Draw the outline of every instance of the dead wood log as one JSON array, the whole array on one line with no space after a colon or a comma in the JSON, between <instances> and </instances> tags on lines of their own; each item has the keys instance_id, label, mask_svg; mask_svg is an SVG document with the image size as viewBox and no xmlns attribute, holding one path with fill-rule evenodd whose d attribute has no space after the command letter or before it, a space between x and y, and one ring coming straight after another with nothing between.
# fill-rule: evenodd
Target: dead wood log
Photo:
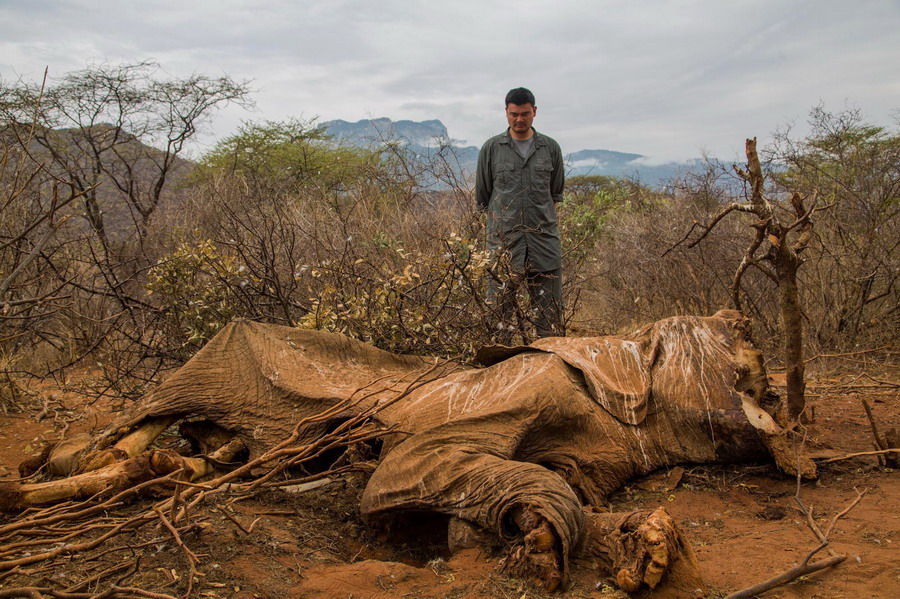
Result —
<instances>
[{"instance_id":1,"label":"dead wood log","mask_svg":"<svg viewBox=\"0 0 900 599\"><path fill-rule=\"evenodd\" d=\"M43 506L65 500L75 500L115 493L144 482L181 470L185 481L197 480L213 472L216 464L231 461L246 448L239 439L232 439L207 457L183 457L170 450L156 450L93 470L65 478L39 483L0 483L0 511L12 512L29 507ZM144 438L143 442L149 435L142 431Z\"/></svg>"},{"instance_id":2,"label":"dead wood log","mask_svg":"<svg viewBox=\"0 0 900 599\"><path fill-rule=\"evenodd\" d=\"M84 433L47 445L39 457L26 459L19 466L20 475L25 478L45 467L49 474L56 476L67 476L97 470L118 462L122 462L136 457L146 450L153 441L167 428L179 419L176 415L156 418L149 418L138 427L130 432L125 431L122 437L111 447L91 453L89 451L94 441L94 436Z\"/></svg>"},{"instance_id":3,"label":"dead wood log","mask_svg":"<svg viewBox=\"0 0 900 599\"><path fill-rule=\"evenodd\" d=\"M134 458L143 453L159 435L180 418L177 414L159 417L149 418L142 422L141 425L126 434L111 447L93 453L89 453L80 459L76 473L84 473L103 468L111 464Z\"/></svg>"}]
</instances>

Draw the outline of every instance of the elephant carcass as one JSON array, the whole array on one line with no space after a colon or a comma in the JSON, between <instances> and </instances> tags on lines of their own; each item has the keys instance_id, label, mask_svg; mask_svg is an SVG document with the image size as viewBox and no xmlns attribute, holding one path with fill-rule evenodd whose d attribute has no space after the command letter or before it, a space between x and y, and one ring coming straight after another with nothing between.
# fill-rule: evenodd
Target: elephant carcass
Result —
<instances>
[{"instance_id":1,"label":"elephant carcass","mask_svg":"<svg viewBox=\"0 0 900 599\"><path fill-rule=\"evenodd\" d=\"M327 419L301 426L298 444L317 438L360 411L384 405L374 418L397 431L385 439L378 465L362 495L361 514L372 522L388 522L409 512L435 512L451 516L451 526L486 531L517 546L508 559L512 571L535 574L551 589L563 579L571 555L588 554L614 573L622 587L632 591L644 583L653 587L676 559L691 562L689 546L665 513L626 517L595 514L584 508L602 505L604 498L628 479L668 465L757 459L766 455L766 440L781 430L759 403L767 388L760 354L750 347L746 319L736 312L723 311L711 317L672 317L622 337L550 338L520 348L494 348L482 354L487 367L464 369L433 380L392 404L388 387L401 388L430 366L425 358L390 354L343 336L244 321L231 322L186 365L104 431L75 462L81 471L115 467L115 449L129 460L139 459L146 443L125 443L150 426L159 429L178 419L203 417L234 436L253 458L292 433L296 423L355 396L357 400Z\"/></svg>"}]
</instances>

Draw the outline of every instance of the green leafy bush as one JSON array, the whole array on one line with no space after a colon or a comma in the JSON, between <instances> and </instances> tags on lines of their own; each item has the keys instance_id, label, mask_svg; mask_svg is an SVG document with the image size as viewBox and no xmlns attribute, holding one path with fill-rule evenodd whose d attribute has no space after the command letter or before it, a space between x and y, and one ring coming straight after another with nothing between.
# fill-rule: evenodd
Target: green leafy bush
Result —
<instances>
[{"instance_id":1,"label":"green leafy bush","mask_svg":"<svg viewBox=\"0 0 900 599\"><path fill-rule=\"evenodd\" d=\"M149 271L146 289L155 305L164 315L165 332L170 342L183 348L188 356L196 351L236 315L233 297L234 291L247 284L249 280L244 267L240 266L234 258L224 255L210 239L179 245L175 251L162 259Z\"/></svg>"}]
</instances>

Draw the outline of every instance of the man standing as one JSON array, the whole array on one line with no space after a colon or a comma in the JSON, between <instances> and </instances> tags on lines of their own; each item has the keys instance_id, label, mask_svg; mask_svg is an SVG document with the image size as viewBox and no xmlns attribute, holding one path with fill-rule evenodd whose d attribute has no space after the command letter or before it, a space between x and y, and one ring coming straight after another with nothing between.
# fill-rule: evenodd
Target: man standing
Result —
<instances>
[{"instance_id":1,"label":"man standing","mask_svg":"<svg viewBox=\"0 0 900 599\"><path fill-rule=\"evenodd\" d=\"M479 209L487 212L487 244L490 251L508 253L512 273L509 281L502 284L493 276L489 280L488 299L497 306L501 319L500 342L510 342L512 335L511 319L517 288L524 283L529 293L536 332L539 337L565 335L562 320L561 248L555 206L561 200L564 186L564 169L561 149L556 141L538 132L531 126L537 110L533 93L524 88L515 88L506 95L505 108L508 125L507 131L489 139L480 150L476 174L476 201Z\"/></svg>"}]
</instances>

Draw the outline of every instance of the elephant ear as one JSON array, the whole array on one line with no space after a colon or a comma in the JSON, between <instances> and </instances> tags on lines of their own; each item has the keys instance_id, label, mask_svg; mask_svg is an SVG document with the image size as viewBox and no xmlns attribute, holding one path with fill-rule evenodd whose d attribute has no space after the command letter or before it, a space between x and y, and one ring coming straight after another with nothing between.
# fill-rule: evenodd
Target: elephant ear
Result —
<instances>
[{"instance_id":1,"label":"elephant ear","mask_svg":"<svg viewBox=\"0 0 900 599\"><path fill-rule=\"evenodd\" d=\"M555 354L570 366L581 372L591 397L611 415L624 424L638 425L646 418L651 389L650 367L656 355L656 346L648 344L646 336L641 336L642 340L638 341L614 337L594 337L574 338L550 337L537 340L529 346L491 346L480 349L475 359L480 365L489 366L519 354L529 352L545 352Z\"/></svg>"},{"instance_id":2,"label":"elephant ear","mask_svg":"<svg viewBox=\"0 0 900 599\"><path fill-rule=\"evenodd\" d=\"M651 379L650 368L655 352L655 347L648 347L646 342L610 337L564 338L554 337L536 340L530 347L554 353L569 365L582 373L591 397L610 414L624 424L638 425L646 418L651 391Z\"/></svg>"}]
</instances>

